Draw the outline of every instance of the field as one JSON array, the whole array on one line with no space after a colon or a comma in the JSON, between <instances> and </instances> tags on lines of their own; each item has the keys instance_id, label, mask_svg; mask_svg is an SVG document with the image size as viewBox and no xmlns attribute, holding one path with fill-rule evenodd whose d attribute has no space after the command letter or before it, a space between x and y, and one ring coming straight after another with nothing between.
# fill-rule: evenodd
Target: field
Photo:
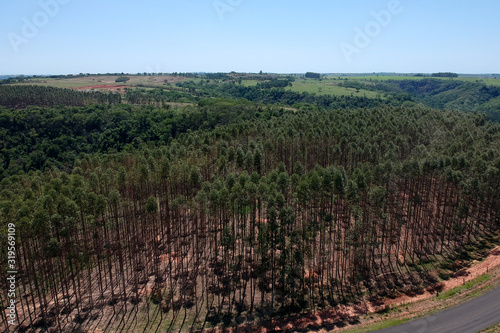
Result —
<instances>
[{"instance_id":1,"label":"field","mask_svg":"<svg viewBox=\"0 0 500 333\"><path fill-rule=\"evenodd\" d=\"M198 83L203 79L197 79L172 76L141 76L131 75L129 81L117 83L115 81L119 76L96 75L98 76L92 76L69 78L39 78L29 79L19 85L33 85L50 86L60 88L67 88L74 89L79 88L90 89L96 85L98 90L107 91L116 91L116 85L128 87L146 86L148 88L165 86L166 81L172 86L179 82L188 81ZM300 79L293 82L293 87L287 87L288 90L301 93L304 92L313 93L319 95L346 96L355 96L373 98L381 97L378 93L362 89L358 91L353 88L349 88L339 87L334 79L325 79L321 81L312 79ZM255 80L242 80L242 85L247 86L256 86L259 81Z\"/></svg>"},{"instance_id":2,"label":"field","mask_svg":"<svg viewBox=\"0 0 500 333\"><path fill-rule=\"evenodd\" d=\"M180 76L165 75L157 76L130 75L130 81L117 83L114 81L120 76L116 75L92 75L90 76L67 78L37 78L29 79L22 83L17 83L23 85L36 85L75 89L80 88L85 90L90 89L106 92L112 91L124 93L126 87L142 87L149 89L156 87L165 87L165 84L172 86L180 82L191 81L198 85L203 79L199 78L187 78ZM419 81L428 77L383 75L357 76L338 75L340 76L326 76L322 80L310 79L297 79L287 90L300 93L306 92L318 95L347 96L353 96L373 98L381 98L381 93L362 89L342 87L337 85L341 82L345 82L346 78L350 81L377 81L400 80L415 80ZM500 87L500 78L487 78L479 77L439 78L442 80L457 80L474 83L481 83L492 86ZM259 81L255 80L242 80L241 84L248 87L253 87L257 85ZM218 80L210 80L214 83Z\"/></svg>"},{"instance_id":3,"label":"field","mask_svg":"<svg viewBox=\"0 0 500 333\"><path fill-rule=\"evenodd\" d=\"M374 81L378 81L399 80L397 81L406 80L421 80L431 78L429 77L403 76L375 75L370 76L331 76L327 78L332 79L334 78L339 79L343 79L356 80L360 81L363 80ZM479 83L483 83L487 85L495 86L500 87L500 76L499 76L495 78L493 77L489 78L481 77L470 77L446 78L435 78L433 79L450 80L458 80L468 82Z\"/></svg>"},{"instance_id":4,"label":"field","mask_svg":"<svg viewBox=\"0 0 500 333\"><path fill-rule=\"evenodd\" d=\"M331 79L315 80L317 79L298 79L292 83L292 87L288 87L285 89L295 92L304 93L302 92L313 93L319 95L346 96L358 96L362 97L365 96L369 98L377 98L380 94L371 91L360 89L362 90L356 91L356 89L350 88L339 87L335 81ZM248 86L256 86L259 81L255 80L243 80L241 85Z\"/></svg>"},{"instance_id":5,"label":"field","mask_svg":"<svg viewBox=\"0 0 500 333\"><path fill-rule=\"evenodd\" d=\"M293 86L288 88L289 90L302 93L303 92L314 93L319 95L348 96L352 95L356 96L372 98L376 98L381 95L378 93L362 89L358 91L353 88L349 88L339 87L337 84L338 81L325 79L321 81L313 79L300 79L293 82Z\"/></svg>"},{"instance_id":6,"label":"field","mask_svg":"<svg viewBox=\"0 0 500 333\"><path fill-rule=\"evenodd\" d=\"M35 78L27 80L24 82L18 84L25 85L35 85L50 86L60 88L75 88L92 86L111 85L124 85L133 87L134 86L141 85L156 86L161 87L167 82L171 84L184 81L185 77L171 76L144 76L130 75L130 80L126 82L115 82L119 75L97 75L95 76L91 76L68 78Z\"/></svg>"}]
</instances>

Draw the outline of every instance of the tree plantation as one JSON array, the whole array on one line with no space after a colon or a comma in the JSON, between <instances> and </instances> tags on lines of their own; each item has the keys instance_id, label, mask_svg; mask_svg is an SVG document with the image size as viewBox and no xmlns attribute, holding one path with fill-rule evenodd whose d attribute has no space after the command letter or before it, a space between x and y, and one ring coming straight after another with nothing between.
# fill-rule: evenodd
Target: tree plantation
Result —
<instances>
[{"instance_id":1,"label":"tree plantation","mask_svg":"<svg viewBox=\"0 0 500 333\"><path fill-rule=\"evenodd\" d=\"M291 80L274 80L249 88L233 84L189 90L186 83L178 85L186 91L127 93L135 101L190 97L195 104L177 109L159 105L121 105L113 93L104 101L85 93L57 97L79 101L64 107L52 107L65 101L25 108L23 102L11 102L0 110L1 152L0 220L1 290L8 290L8 225L16 225L17 313L20 331L76 332L99 328L105 331L201 330L218 325L236 325L243 318L254 321L292 313L305 313L349 303L372 302L399 294L419 294L426 288L438 288L440 281L466 265L469 248L488 249L500 226L500 125L486 120L485 115L436 109L421 105L403 106L394 100L309 95L282 91ZM3 332L8 325L8 296L2 292L0 326ZM0 99L17 94L11 87L0 95ZM294 109L277 106L278 99ZM39 95L51 100L50 90ZM346 319L356 323L356 315Z\"/></svg>"},{"instance_id":2,"label":"tree plantation","mask_svg":"<svg viewBox=\"0 0 500 333\"><path fill-rule=\"evenodd\" d=\"M68 89L63 89L51 87L35 86L0 85L0 105L8 107L17 108L25 107L30 105L47 106L65 105L70 106L81 106L98 103L101 104L116 104L121 102L121 98L119 94L110 93L106 94L95 92L81 92Z\"/></svg>"}]
</instances>

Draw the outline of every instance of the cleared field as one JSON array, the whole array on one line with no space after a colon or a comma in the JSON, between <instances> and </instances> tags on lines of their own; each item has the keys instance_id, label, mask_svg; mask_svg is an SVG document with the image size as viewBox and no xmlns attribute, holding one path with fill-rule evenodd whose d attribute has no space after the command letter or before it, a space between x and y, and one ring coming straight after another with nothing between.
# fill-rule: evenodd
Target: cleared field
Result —
<instances>
[{"instance_id":1,"label":"cleared field","mask_svg":"<svg viewBox=\"0 0 500 333\"><path fill-rule=\"evenodd\" d=\"M286 89L296 92L303 92L314 93L320 95L348 96L352 95L357 96L365 96L369 98L376 98L381 97L379 93L366 90L362 89L358 91L353 88L346 88L338 86L337 83L339 81L331 80L323 80L321 81L304 79L306 80L297 80L293 82L293 86Z\"/></svg>"}]
</instances>

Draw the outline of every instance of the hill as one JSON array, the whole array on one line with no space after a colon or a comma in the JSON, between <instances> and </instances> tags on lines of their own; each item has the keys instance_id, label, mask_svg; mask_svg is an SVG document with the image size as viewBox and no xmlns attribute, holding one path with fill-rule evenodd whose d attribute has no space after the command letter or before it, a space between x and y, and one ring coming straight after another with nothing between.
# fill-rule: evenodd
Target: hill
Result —
<instances>
[{"instance_id":1,"label":"hill","mask_svg":"<svg viewBox=\"0 0 500 333\"><path fill-rule=\"evenodd\" d=\"M426 289L437 290L444 279L461 274L470 261L493 246L500 227L500 125L477 113L428 107L422 101L452 105L452 97L494 102L495 89L465 82L433 79L380 82L341 80L338 84L362 85L380 97L322 95L288 90L300 78L286 77L247 78L258 82L246 85L219 73L213 79L188 78L166 87L137 87L124 93L78 92L70 89L17 84L0 86L3 101L29 101L40 105L31 107L17 102L0 107L0 172L0 249L15 247L16 252L1 250L1 290L8 290L6 272L16 268L15 292L18 297L19 330L94 331L200 330L216 326L257 325L270 319L309 313L316 310L341 309L343 305L369 302L375 306L385 297L420 294ZM337 318L334 327L358 323L359 315L353 313ZM2 297L1 325L7 326L8 305ZM189 106L165 105L173 99L189 101ZM115 103L99 102L104 97L118 98ZM479 95L465 94L476 89Z\"/></svg>"}]
</instances>

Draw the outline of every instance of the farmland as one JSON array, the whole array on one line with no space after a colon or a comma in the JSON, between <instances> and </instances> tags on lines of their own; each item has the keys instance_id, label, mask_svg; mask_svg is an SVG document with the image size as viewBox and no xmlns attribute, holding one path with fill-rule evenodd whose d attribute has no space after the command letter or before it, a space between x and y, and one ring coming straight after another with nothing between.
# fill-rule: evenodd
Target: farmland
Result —
<instances>
[{"instance_id":1,"label":"farmland","mask_svg":"<svg viewBox=\"0 0 500 333\"><path fill-rule=\"evenodd\" d=\"M305 92L323 95L343 96L356 95L365 96L371 98L377 97L376 93L366 90L357 91L356 89L339 87L333 80L323 80L323 81L308 79L301 79L293 83L293 86L288 88L290 91L299 92ZM56 79L52 78L38 78L30 79L18 84L27 85L36 85L51 86L61 88L72 88L74 89L84 87L89 88L93 86L103 86L107 85L112 86L118 84L114 81L120 76L98 76L94 76ZM171 76L140 76L134 75L130 76L130 80L124 83L119 83L131 88L142 86L146 86L147 88L158 87L164 87L166 82L171 85L188 80L187 78ZM255 86L260 81L252 80L243 80L242 83L245 86ZM189 78L190 81L198 82L201 80Z\"/></svg>"},{"instance_id":2,"label":"farmland","mask_svg":"<svg viewBox=\"0 0 500 333\"><path fill-rule=\"evenodd\" d=\"M292 91L299 92L306 92L311 93L337 96L354 95L365 96L369 98L375 98L380 97L380 94L370 91L362 89L346 88L338 86L337 81L325 79L320 81L312 79L301 79L295 81L292 87L288 88Z\"/></svg>"},{"instance_id":3,"label":"farmland","mask_svg":"<svg viewBox=\"0 0 500 333\"><path fill-rule=\"evenodd\" d=\"M121 75L90 75L92 76L54 78L31 78L19 84L26 85L36 85L51 86L61 88L74 88L98 85L113 85L117 84L116 81ZM130 80L126 82L118 83L132 87L138 85L163 86L166 82L173 84L185 80L181 77L159 75L149 76L130 75Z\"/></svg>"}]
</instances>

